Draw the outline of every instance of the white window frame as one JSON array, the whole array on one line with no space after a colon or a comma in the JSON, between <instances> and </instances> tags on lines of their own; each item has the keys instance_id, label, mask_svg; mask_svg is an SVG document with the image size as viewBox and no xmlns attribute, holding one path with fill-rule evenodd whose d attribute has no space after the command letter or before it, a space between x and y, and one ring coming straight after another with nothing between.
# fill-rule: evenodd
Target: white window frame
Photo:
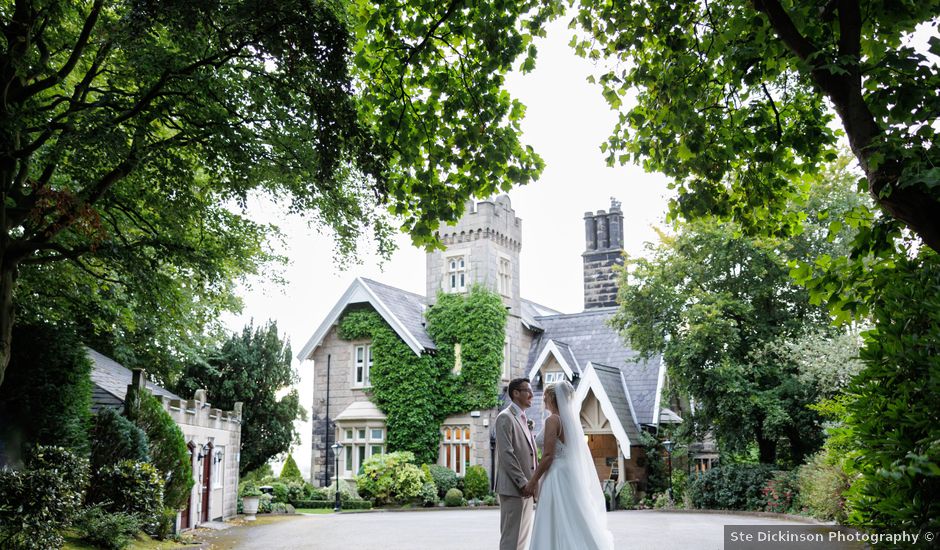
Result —
<instances>
[{"instance_id":1,"label":"white window frame","mask_svg":"<svg viewBox=\"0 0 940 550\"><path fill-rule=\"evenodd\" d=\"M364 388L371 387L370 377L370 373L373 362L371 348L371 344L357 344L353 346L352 359L352 366L353 370L352 377L352 386L356 388ZM362 353L360 360L360 349Z\"/></svg>"},{"instance_id":2,"label":"white window frame","mask_svg":"<svg viewBox=\"0 0 940 550\"><path fill-rule=\"evenodd\" d=\"M511 297L512 293L512 259L507 255L503 254L499 254L498 258L497 275L497 290L502 296Z\"/></svg>"},{"instance_id":3,"label":"white window frame","mask_svg":"<svg viewBox=\"0 0 940 550\"><path fill-rule=\"evenodd\" d=\"M386 448L386 426L373 423L350 421L344 422L342 426L338 426L336 436L337 440L343 447L343 456L341 461L342 477L349 479L355 477L366 459L377 454L385 454ZM377 430L379 438L375 436Z\"/></svg>"},{"instance_id":4,"label":"white window frame","mask_svg":"<svg viewBox=\"0 0 940 550\"><path fill-rule=\"evenodd\" d=\"M552 372L548 372L544 373L543 380L543 384L547 385L548 384L553 383L560 382L566 379L565 373L562 371L556 371Z\"/></svg>"},{"instance_id":5,"label":"white window frame","mask_svg":"<svg viewBox=\"0 0 940 550\"><path fill-rule=\"evenodd\" d=\"M213 482L213 489L219 489L223 487L223 481L225 458L225 447L223 446L213 447L212 458L211 475ZM216 454L219 454L220 458L217 462L215 458Z\"/></svg>"},{"instance_id":6,"label":"white window frame","mask_svg":"<svg viewBox=\"0 0 940 550\"><path fill-rule=\"evenodd\" d=\"M459 476L466 475L466 472L472 461L472 451L473 447L471 426L463 424L441 426L441 445L439 451L439 465L449 468Z\"/></svg>"},{"instance_id":7,"label":"white window frame","mask_svg":"<svg viewBox=\"0 0 940 550\"><path fill-rule=\"evenodd\" d=\"M442 287L446 293L464 293L470 285L470 255L468 250L461 251L452 251L444 256L443 275Z\"/></svg>"}]
</instances>

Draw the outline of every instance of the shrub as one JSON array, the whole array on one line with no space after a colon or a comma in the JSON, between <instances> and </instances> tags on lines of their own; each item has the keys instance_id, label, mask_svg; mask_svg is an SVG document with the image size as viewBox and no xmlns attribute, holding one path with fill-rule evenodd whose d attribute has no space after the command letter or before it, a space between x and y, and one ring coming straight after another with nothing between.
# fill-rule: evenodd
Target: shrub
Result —
<instances>
[{"instance_id":1,"label":"shrub","mask_svg":"<svg viewBox=\"0 0 940 550\"><path fill-rule=\"evenodd\" d=\"M834 463L829 457L827 451L821 451L810 458L807 463L798 469L797 478L797 484L800 495L800 503L805 507L806 511L818 519L826 521L836 521L843 524L847 516L845 494L850 485L848 476L838 463Z\"/></svg>"},{"instance_id":2,"label":"shrub","mask_svg":"<svg viewBox=\"0 0 940 550\"><path fill-rule=\"evenodd\" d=\"M88 481L88 461L60 447L38 446L28 458L25 470L19 471L0 469L0 541L6 549L41 549L61 547L63 542L60 531L68 526L79 513L84 491Z\"/></svg>"},{"instance_id":3,"label":"shrub","mask_svg":"<svg viewBox=\"0 0 940 550\"><path fill-rule=\"evenodd\" d=\"M259 497L263 494L262 492L254 481L248 481L240 483L239 488L239 497Z\"/></svg>"},{"instance_id":4,"label":"shrub","mask_svg":"<svg viewBox=\"0 0 940 550\"><path fill-rule=\"evenodd\" d=\"M732 464L714 468L696 477L687 487L694 508L740 510L764 510L766 503L762 490L773 473L768 465Z\"/></svg>"},{"instance_id":5,"label":"shrub","mask_svg":"<svg viewBox=\"0 0 940 550\"><path fill-rule=\"evenodd\" d=\"M428 467L434 483L437 488L439 496L443 498L450 489L457 487L457 475L451 469L439 465L433 464Z\"/></svg>"},{"instance_id":6,"label":"shrub","mask_svg":"<svg viewBox=\"0 0 940 550\"><path fill-rule=\"evenodd\" d=\"M494 506L498 504L497 497L492 494L487 494L482 500L483 505L488 506Z\"/></svg>"},{"instance_id":7,"label":"shrub","mask_svg":"<svg viewBox=\"0 0 940 550\"><path fill-rule=\"evenodd\" d=\"M464 505L463 492L456 488L451 488L446 494L444 498L445 505L449 507L456 507Z\"/></svg>"},{"instance_id":8,"label":"shrub","mask_svg":"<svg viewBox=\"0 0 940 550\"><path fill-rule=\"evenodd\" d=\"M769 512L784 513L792 513L798 511L798 492L796 471L781 471L773 474L773 477L767 481L763 491L766 503L765 509Z\"/></svg>"},{"instance_id":9,"label":"shrub","mask_svg":"<svg viewBox=\"0 0 940 550\"><path fill-rule=\"evenodd\" d=\"M259 498L258 513L271 513L272 510L273 496L269 494L262 494Z\"/></svg>"},{"instance_id":10,"label":"shrub","mask_svg":"<svg viewBox=\"0 0 940 550\"><path fill-rule=\"evenodd\" d=\"M418 496L421 490L424 478L422 471L413 462L415 454L405 451L386 454L374 455L366 460L362 467L362 472L357 478L357 489L363 497L372 499L378 504L394 502L403 502Z\"/></svg>"},{"instance_id":11,"label":"shrub","mask_svg":"<svg viewBox=\"0 0 940 550\"><path fill-rule=\"evenodd\" d=\"M308 483L304 483L304 493L303 500L327 500L327 490L324 488L318 488Z\"/></svg>"},{"instance_id":12,"label":"shrub","mask_svg":"<svg viewBox=\"0 0 940 550\"><path fill-rule=\"evenodd\" d=\"M88 502L101 505L104 510L113 513L123 512L136 516L141 522L144 530L149 534L156 534L163 507L163 479L159 472L152 464L125 460L111 466L105 466L99 472L97 477L98 483L89 489Z\"/></svg>"},{"instance_id":13,"label":"shrub","mask_svg":"<svg viewBox=\"0 0 940 550\"><path fill-rule=\"evenodd\" d=\"M617 504L620 509L629 510L634 508L635 500L635 495L633 487L631 483L625 483L621 488L617 498Z\"/></svg>"},{"instance_id":14,"label":"shrub","mask_svg":"<svg viewBox=\"0 0 940 550\"><path fill-rule=\"evenodd\" d=\"M163 508L158 515L155 527L150 535L159 540L166 540L172 536L175 528L175 524L178 513L178 511L171 508Z\"/></svg>"},{"instance_id":15,"label":"shrub","mask_svg":"<svg viewBox=\"0 0 940 550\"><path fill-rule=\"evenodd\" d=\"M190 453L180 429L163 407L159 400L144 390L139 397L138 404L133 420L147 434L150 446L151 462L162 474L164 483L164 502L167 507L178 510L183 508L188 501L194 482Z\"/></svg>"},{"instance_id":16,"label":"shrub","mask_svg":"<svg viewBox=\"0 0 940 550\"><path fill-rule=\"evenodd\" d=\"M432 507L436 505L440 502L436 487L432 481L423 483L419 494L422 504L426 507Z\"/></svg>"},{"instance_id":17,"label":"shrub","mask_svg":"<svg viewBox=\"0 0 940 550\"><path fill-rule=\"evenodd\" d=\"M295 514L295 507L288 503L280 502L272 502L270 506L270 513L275 514Z\"/></svg>"},{"instance_id":18,"label":"shrub","mask_svg":"<svg viewBox=\"0 0 940 550\"><path fill-rule=\"evenodd\" d=\"M288 487L285 483L279 482L275 482L271 484L272 490L273 501L275 502L286 503L290 502L289 497L289 492Z\"/></svg>"},{"instance_id":19,"label":"shrub","mask_svg":"<svg viewBox=\"0 0 940 550\"><path fill-rule=\"evenodd\" d=\"M344 480L340 479L339 482L339 488L341 501L354 500L359 500L360 497L357 491ZM335 499L336 489L336 483L334 479L334 482L325 488L325 494L326 500L332 501Z\"/></svg>"},{"instance_id":20,"label":"shrub","mask_svg":"<svg viewBox=\"0 0 940 550\"><path fill-rule=\"evenodd\" d=\"M272 468L269 464L265 464L247 473L241 477L240 482L243 483L249 481L253 481L258 485L262 485L265 478L273 478L273 472Z\"/></svg>"},{"instance_id":21,"label":"shrub","mask_svg":"<svg viewBox=\"0 0 940 550\"><path fill-rule=\"evenodd\" d=\"M295 481L300 482L304 481L302 474L293 457L289 454L282 468L280 475L280 479L285 482Z\"/></svg>"},{"instance_id":22,"label":"shrub","mask_svg":"<svg viewBox=\"0 0 940 550\"><path fill-rule=\"evenodd\" d=\"M669 495L668 490L663 492L655 494L652 498L652 508L657 509L676 508L673 499Z\"/></svg>"},{"instance_id":23,"label":"shrub","mask_svg":"<svg viewBox=\"0 0 940 550\"><path fill-rule=\"evenodd\" d=\"M122 550L128 546L141 528L141 521L134 515L123 512L107 512L99 504L85 509L75 523L75 527L80 533L83 540L97 547L109 550Z\"/></svg>"},{"instance_id":24,"label":"shrub","mask_svg":"<svg viewBox=\"0 0 940 550\"><path fill-rule=\"evenodd\" d=\"M137 462L146 462L150 461L149 452L149 445L146 433L114 409L106 408L99 411L93 422L92 428L91 469L93 477L102 466L115 464L123 460L131 460Z\"/></svg>"},{"instance_id":25,"label":"shrub","mask_svg":"<svg viewBox=\"0 0 940 550\"><path fill-rule=\"evenodd\" d=\"M473 465L468 468L464 481L464 492L468 499L479 499L489 494L489 479L486 471L481 465Z\"/></svg>"}]
</instances>

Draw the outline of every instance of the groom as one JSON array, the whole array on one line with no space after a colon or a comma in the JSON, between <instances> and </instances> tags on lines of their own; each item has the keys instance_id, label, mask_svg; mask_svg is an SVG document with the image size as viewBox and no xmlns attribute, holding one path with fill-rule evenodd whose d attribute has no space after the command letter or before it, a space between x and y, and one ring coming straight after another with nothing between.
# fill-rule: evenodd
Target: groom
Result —
<instances>
[{"instance_id":1,"label":"groom","mask_svg":"<svg viewBox=\"0 0 940 550\"><path fill-rule=\"evenodd\" d=\"M500 550L526 550L531 533L533 520L533 494L529 493L525 488L537 465L536 444L525 414L526 409L531 406L533 395L528 378L518 378L511 381L508 387L508 394L512 403L497 415L495 426L497 463L496 468L496 491L499 496L500 506L501 531Z\"/></svg>"}]
</instances>

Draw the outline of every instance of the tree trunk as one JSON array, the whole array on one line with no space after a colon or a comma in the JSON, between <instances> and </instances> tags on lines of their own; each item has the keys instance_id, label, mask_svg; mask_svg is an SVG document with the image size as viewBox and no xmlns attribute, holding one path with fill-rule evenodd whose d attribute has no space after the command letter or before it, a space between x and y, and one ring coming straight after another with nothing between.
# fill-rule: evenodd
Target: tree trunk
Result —
<instances>
[{"instance_id":1,"label":"tree trunk","mask_svg":"<svg viewBox=\"0 0 940 550\"><path fill-rule=\"evenodd\" d=\"M762 464L771 464L776 462L776 441L767 439L760 437L757 440L759 453L759 462Z\"/></svg>"},{"instance_id":2,"label":"tree trunk","mask_svg":"<svg viewBox=\"0 0 940 550\"><path fill-rule=\"evenodd\" d=\"M13 292L15 287L18 269L17 264L4 260L0 264L0 386L3 383L5 372L10 360L11 354L12 330L14 319Z\"/></svg>"}]
</instances>

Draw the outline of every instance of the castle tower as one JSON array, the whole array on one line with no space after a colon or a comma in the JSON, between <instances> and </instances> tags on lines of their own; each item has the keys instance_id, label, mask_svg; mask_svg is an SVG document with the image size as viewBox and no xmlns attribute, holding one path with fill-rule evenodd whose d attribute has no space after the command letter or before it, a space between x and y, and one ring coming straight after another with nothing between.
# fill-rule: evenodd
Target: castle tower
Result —
<instances>
[{"instance_id":1,"label":"castle tower","mask_svg":"<svg viewBox=\"0 0 940 550\"><path fill-rule=\"evenodd\" d=\"M501 295L511 314L518 315L520 310L519 261L521 242L522 220L516 217L508 196L501 195L492 200L485 200L475 204L473 200L466 202L464 215L455 224L442 227L439 231L439 236L446 249L429 252L426 257L427 299L429 304L435 303L438 292L466 292L473 284L480 284Z\"/></svg>"},{"instance_id":2,"label":"castle tower","mask_svg":"<svg viewBox=\"0 0 940 550\"><path fill-rule=\"evenodd\" d=\"M439 231L439 236L446 249L429 252L426 257L427 303L433 305L439 292L466 292L473 284L480 284L501 295L508 312L501 378L504 385L514 378L524 375L525 363L531 342L531 334L525 331L522 321L520 290L520 266L519 257L521 248L522 220L516 217L508 196L500 195L494 199L477 202L467 201L464 214L455 224L442 227ZM481 449L489 444L483 440Z\"/></svg>"},{"instance_id":3,"label":"castle tower","mask_svg":"<svg viewBox=\"0 0 940 550\"><path fill-rule=\"evenodd\" d=\"M586 245L585 251L582 255L584 268L584 308L587 309L616 306L617 286L617 275L613 269L614 265L622 265L623 241L623 216L619 202L612 198L609 212L600 209L597 213L586 212L584 216Z\"/></svg>"}]
</instances>

